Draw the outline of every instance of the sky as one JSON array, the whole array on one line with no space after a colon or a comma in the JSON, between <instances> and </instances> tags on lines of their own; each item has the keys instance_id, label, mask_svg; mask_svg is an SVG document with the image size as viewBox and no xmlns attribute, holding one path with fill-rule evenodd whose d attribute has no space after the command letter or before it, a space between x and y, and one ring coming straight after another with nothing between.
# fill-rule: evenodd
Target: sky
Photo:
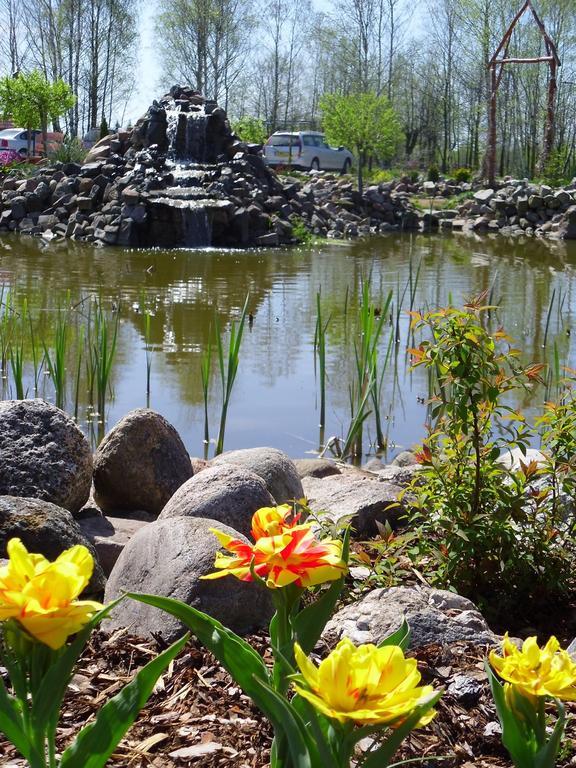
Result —
<instances>
[{"instance_id":1,"label":"sky","mask_svg":"<svg viewBox=\"0 0 576 768\"><path fill-rule=\"evenodd\" d=\"M154 40L154 16L159 5L151 0L144 0L140 7L139 35L140 33L139 60L136 71L136 81L133 93L126 107L125 114L119 116L120 122L125 126L130 121L134 124L145 112L154 99L162 95L164 90L159 83L161 76L160 61L155 49ZM328 0L315 0L314 5L316 9L326 11L333 4Z\"/></svg>"}]
</instances>

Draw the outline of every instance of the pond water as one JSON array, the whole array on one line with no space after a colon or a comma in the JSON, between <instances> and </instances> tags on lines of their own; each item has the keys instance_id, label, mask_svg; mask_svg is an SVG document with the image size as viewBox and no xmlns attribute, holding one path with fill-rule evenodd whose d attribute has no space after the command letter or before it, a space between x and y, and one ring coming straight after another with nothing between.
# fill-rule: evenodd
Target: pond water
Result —
<instances>
[{"instance_id":1,"label":"pond water","mask_svg":"<svg viewBox=\"0 0 576 768\"><path fill-rule=\"evenodd\" d=\"M400 341L392 346L390 362L383 379L381 406L389 442L388 457L421 440L425 432L427 381L424 370L410 372L407 358L410 288L405 291L411 271L414 309L435 308L489 290L501 306L494 323L503 325L531 361L557 359L576 368L576 330L570 334L576 311L576 243L551 243L531 240L477 239L461 236L389 236L351 244L339 243L272 251L175 251L104 249L71 242L44 245L40 240L15 236L0 237L0 288L3 305L0 316L21 313L26 298L28 314L37 321L36 342L45 333L49 349L60 307L70 326L65 409L77 413L79 424L94 442L130 409L147 405L146 381L147 359L151 365L149 405L175 425L192 455L203 455L204 415L201 365L217 312L226 346L231 322L238 319L247 293L254 322L246 326L226 429L225 449L266 445L279 447L295 458L315 454L324 438L345 433L349 422L349 387L354 375L354 343L356 336L356 298L363 280L370 276L373 302L381 307L389 290L393 291L392 326L400 304ZM84 328L87 309L94 295L111 318L119 312L117 352L111 376L112 392L103 419L89 410L82 361L77 375L73 340ZM317 292L320 288L324 319L330 318L327 334L327 421L324 434L319 431L318 393L314 349ZM209 416L210 438L217 436L221 399L219 373L214 359L210 380ZM27 341L24 348L24 382L27 396L34 396L34 373ZM1 394L4 398L16 396L11 366L6 361ZM45 371L38 378L37 395L55 400L50 378ZM518 404L527 408L542 400L544 392L535 392ZM392 328L388 322L381 339L381 358L385 356ZM369 454L374 425L368 421L364 453Z\"/></svg>"}]
</instances>

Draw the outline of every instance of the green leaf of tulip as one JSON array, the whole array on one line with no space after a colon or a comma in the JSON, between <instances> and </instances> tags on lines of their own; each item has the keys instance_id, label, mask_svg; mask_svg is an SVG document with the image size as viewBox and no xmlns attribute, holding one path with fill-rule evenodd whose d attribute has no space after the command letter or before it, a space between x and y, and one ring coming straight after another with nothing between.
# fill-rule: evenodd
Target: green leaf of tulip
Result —
<instances>
[{"instance_id":1,"label":"green leaf of tulip","mask_svg":"<svg viewBox=\"0 0 576 768\"><path fill-rule=\"evenodd\" d=\"M78 634L70 645L64 647L58 652L52 652L54 657L34 695L31 715L33 726L38 732L43 732L48 728L49 738L55 731L61 705L72 674L72 670L86 643L92 631L125 597L121 596L94 615L82 631ZM39 645L30 650L32 654L42 652L43 647Z\"/></svg>"},{"instance_id":2,"label":"green leaf of tulip","mask_svg":"<svg viewBox=\"0 0 576 768\"><path fill-rule=\"evenodd\" d=\"M94 722L82 729L71 746L66 749L62 756L59 768L103 768L116 747L135 720L148 699L159 677L181 650L189 639L188 633L145 666L136 674L133 680L103 706Z\"/></svg>"},{"instance_id":3,"label":"green leaf of tulip","mask_svg":"<svg viewBox=\"0 0 576 768\"><path fill-rule=\"evenodd\" d=\"M269 674L262 658L252 647L233 632L211 617L176 599L136 593L127 593L128 597L161 609L181 620L232 676L237 683L264 713L266 704L261 688L255 684L257 679L269 683Z\"/></svg>"},{"instance_id":4,"label":"green leaf of tulip","mask_svg":"<svg viewBox=\"0 0 576 768\"><path fill-rule=\"evenodd\" d=\"M267 709L266 714L273 725L276 732L284 733L287 748L292 759L292 768L318 768L322 765L316 744L312 735L307 729L306 725L294 707L268 684L261 680L256 680L256 685L261 688L267 702Z\"/></svg>"},{"instance_id":5,"label":"green leaf of tulip","mask_svg":"<svg viewBox=\"0 0 576 768\"><path fill-rule=\"evenodd\" d=\"M391 735L387 738L383 745L369 754L367 758L358 764L363 768L386 768L390 763L393 756L397 751L401 743L418 724L439 700L442 695L443 691L437 691L426 702L414 708L412 712L400 726L394 728ZM374 729L360 729L353 734L355 744L370 730L374 733Z\"/></svg>"},{"instance_id":6,"label":"green leaf of tulip","mask_svg":"<svg viewBox=\"0 0 576 768\"><path fill-rule=\"evenodd\" d=\"M516 768L534 768L533 756L535 752L527 740L527 736L518 718L507 704L503 687L493 672L487 660L485 666L492 694L502 729L502 743L508 751Z\"/></svg>"},{"instance_id":7,"label":"green leaf of tulip","mask_svg":"<svg viewBox=\"0 0 576 768\"><path fill-rule=\"evenodd\" d=\"M40 757L37 753L26 732L20 708L16 699L8 694L3 681L0 676L0 731L5 735L28 762L32 765L37 764Z\"/></svg>"},{"instance_id":8,"label":"green leaf of tulip","mask_svg":"<svg viewBox=\"0 0 576 768\"><path fill-rule=\"evenodd\" d=\"M386 646L397 645L404 651L406 651L409 645L411 637L411 630L405 618L404 618L401 625L398 630L395 631L383 639L377 646L381 648Z\"/></svg>"},{"instance_id":9,"label":"green leaf of tulip","mask_svg":"<svg viewBox=\"0 0 576 768\"><path fill-rule=\"evenodd\" d=\"M561 744L564 733L566 722L565 708L561 701L555 700L558 711L558 718L551 735L546 745L539 750L534 759L534 768L554 768Z\"/></svg>"}]
</instances>

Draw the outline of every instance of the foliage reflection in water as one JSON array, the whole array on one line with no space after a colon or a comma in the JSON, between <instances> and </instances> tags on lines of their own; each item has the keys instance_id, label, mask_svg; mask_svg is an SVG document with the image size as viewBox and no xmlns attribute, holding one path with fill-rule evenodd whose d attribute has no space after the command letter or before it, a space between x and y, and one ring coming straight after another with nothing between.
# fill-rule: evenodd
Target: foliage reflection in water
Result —
<instances>
[{"instance_id":1,"label":"foliage reflection in water","mask_svg":"<svg viewBox=\"0 0 576 768\"><path fill-rule=\"evenodd\" d=\"M248 311L252 319L244 331L237 376L227 416L225 449L273 444L295 457L318 451L332 435L344 442L350 429L350 390L359 375L355 349L361 355L363 338L358 322L366 278L371 278L369 303L384 321L375 346L379 361L377 393L372 389L365 409L371 414L363 423L363 455L385 443L389 455L422 439L427 416L428 379L425 371L410 371L406 349L412 345L407 310L460 304L467 296L485 291L502 307L489 318L494 327L504 326L530 361L547 361L550 391L564 364L576 366L576 352L571 328L576 307L576 244L458 237L394 236L346 245L339 244L271 251L138 251L96 248L69 242L45 245L33 238L0 237L0 362L2 366L2 398L39 395L56 402L56 379L62 373L65 405L95 442L130 409L150 405L176 425L192 455L202 452L206 408L210 425L218 425L222 406L222 388L215 359L204 382L202 372L210 340L215 358L214 330L217 313L224 346L229 342L231 324L240 320L246 294L250 295ZM325 425L318 434L321 402L315 342L319 289L324 329ZM528 408L543 402L544 391L525 393L515 407ZM374 420L374 392L380 409L380 427ZM59 374L58 351L64 347L65 364ZM16 316L20 332L10 330ZM105 402L97 394L106 391Z\"/></svg>"}]
</instances>

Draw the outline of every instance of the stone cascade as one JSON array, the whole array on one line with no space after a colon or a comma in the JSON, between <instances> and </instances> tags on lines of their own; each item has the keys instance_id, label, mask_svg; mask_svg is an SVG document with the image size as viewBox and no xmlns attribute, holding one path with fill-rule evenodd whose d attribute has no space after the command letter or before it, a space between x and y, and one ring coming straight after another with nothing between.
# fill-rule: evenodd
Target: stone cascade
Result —
<instances>
[{"instance_id":1,"label":"stone cascade","mask_svg":"<svg viewBox=\"0 0 576 768\"><path fill-rule=\"evenodd\" d=\"M99 244L129 247L189 248L216 247L274 247L298 243L294 230L331 238L356 237L381 232L419 229L419 217L405 192L396 191L391 184L368 187L364 195L358 195L349 179L322 173L310 175L309 181L288 177L281 178L263 162L260 145L245 144L233 133L224 110L189 87L174 86L167 95L154 102L132 130L106 136L93 147L83 164L61 163L39 166L32 177L22 179L17 171L0 180L0 230L40 236L46 241L67 238Z\"/></svg>"}]
</instances>

